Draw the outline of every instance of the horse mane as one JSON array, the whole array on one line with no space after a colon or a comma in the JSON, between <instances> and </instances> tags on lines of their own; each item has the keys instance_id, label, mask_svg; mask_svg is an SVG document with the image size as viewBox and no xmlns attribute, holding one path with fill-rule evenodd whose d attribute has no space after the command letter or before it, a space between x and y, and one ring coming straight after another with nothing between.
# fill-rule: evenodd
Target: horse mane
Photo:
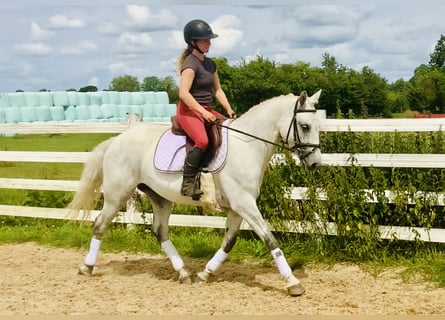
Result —
<instances>
[{"instance_id":1,"label":"horse mane","mask_svg":"<svg viewBox=\"0 0 445 320\"><path fill-rule=\"evenodd\" d=\"M293 96L293 94L289 94L285 95L282 95L270 98L263 101L251 107L244 113L239 117L244 117L242 116L247 115L254 112L266 104L268 104L276 100L279 100L285 97Z\"/></svg>"}]
</instances>

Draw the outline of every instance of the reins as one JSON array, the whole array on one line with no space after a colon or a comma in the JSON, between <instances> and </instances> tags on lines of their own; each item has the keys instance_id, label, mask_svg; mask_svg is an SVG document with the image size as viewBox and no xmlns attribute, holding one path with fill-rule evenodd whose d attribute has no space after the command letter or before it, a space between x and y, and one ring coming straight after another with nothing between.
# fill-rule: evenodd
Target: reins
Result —
<instances>
[{"instance_id":1,"label":"reins","mask_svg":"<svg viewBox=\"0 0 445 320\"><path fill-rule=\"evenodd\" d=\"M233 128L229 126L224 125L218 122L215 122L215 125L233 131L250 137L275 146L283 148L289 151L293 151L292 148L287 147L283 144L278 144L276 143L265 139L243 131Z\"/></svg>"}]
</instances>

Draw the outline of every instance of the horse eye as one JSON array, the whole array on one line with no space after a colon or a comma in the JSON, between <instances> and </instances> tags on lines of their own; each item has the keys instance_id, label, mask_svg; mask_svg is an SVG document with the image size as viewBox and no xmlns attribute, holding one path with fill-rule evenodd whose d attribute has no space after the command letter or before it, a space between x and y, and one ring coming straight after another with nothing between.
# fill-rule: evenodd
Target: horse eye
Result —
<instances>
[{"instance_id":1,"label":"horse eye","mask_svg":"<svg viewBox=\"0 0 445 320\"><path fill-rule=\"evenodd\" d=\"M310 126L307 124L302 124L301 127L303 131L304 132L308 132L310 130Z\"/></svg>"}]
</instances>

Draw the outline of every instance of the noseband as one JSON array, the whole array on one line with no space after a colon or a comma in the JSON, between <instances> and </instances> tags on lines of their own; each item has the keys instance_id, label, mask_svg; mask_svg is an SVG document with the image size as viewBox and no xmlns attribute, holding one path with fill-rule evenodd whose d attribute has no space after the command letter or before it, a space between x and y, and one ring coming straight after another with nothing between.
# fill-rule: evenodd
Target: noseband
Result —
<instances>
[{"instance_id":1,"label":"noseband","mask_svg":"<svg viewBox=\"0 0 445 320\"><path fill-rule=\"evenodd\" d=\"M297 113L305 113L309 112L312 113L316 113L316 109L312 110L298 110L299 97L298 97L294 107L293 116L290 123L287 133L285 141L282 141L282 143L288 145L290 150L293 152L297 151L299 155L299 159L302 160L308 156L316 150L316 149L320 147L320 144L316 144L306 143L301 142L300 134L298 129L297 120ZM294 146L289 146L289 137L291 133L292 127L293 129ZM303 148L309 148L312 147L311 151L303 153Z\"/></svg>"}]
</instances>

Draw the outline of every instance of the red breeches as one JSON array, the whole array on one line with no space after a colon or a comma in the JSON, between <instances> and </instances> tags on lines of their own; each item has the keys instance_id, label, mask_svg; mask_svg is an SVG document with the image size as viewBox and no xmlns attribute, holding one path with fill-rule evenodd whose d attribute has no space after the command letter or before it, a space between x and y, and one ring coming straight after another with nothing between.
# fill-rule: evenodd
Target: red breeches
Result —
<instances>
[{"instance_id":1,"label":"red breeches","mask_svg":"<svg viewBox=\"0 0 445 320\"><path fill-rule=\"evenodd\" d=\"M207 148L209 142L206 130L206 126L211 125L205 121L201 115L193 111L186 105L181 101L177 106L177 118L178 122L183 129L186 133L189 138L194 142L194 147L198 147L205 151ZM218 118L223 118L223 116L218 112L214 110L209 106L202 106L207 110L214 114Z\"/></svg>"}]
</instances>

